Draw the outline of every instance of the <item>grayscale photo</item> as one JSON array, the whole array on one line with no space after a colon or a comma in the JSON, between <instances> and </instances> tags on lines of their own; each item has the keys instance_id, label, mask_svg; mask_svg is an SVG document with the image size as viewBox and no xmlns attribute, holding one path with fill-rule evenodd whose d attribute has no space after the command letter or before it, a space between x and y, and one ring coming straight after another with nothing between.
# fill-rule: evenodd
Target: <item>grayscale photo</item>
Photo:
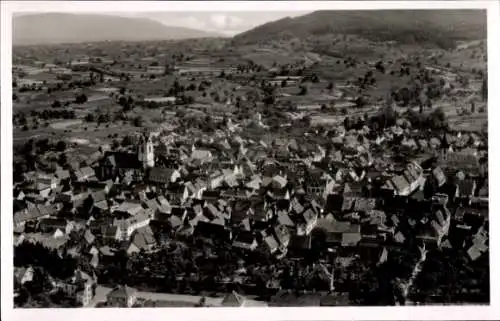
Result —
<instances>
[{"instance_id":1,"label":"grayscale photo","mask_svg":"<svg viewBox=\"0 0 500 321\"><path fill-rule=\"evenodd\" d=\"M13 303L15 308L274 307L490 305L488 139L487 9L267 11L263 11L107 12L18 12L12 18L13 215Z\"/></svg>"}]
</instances>

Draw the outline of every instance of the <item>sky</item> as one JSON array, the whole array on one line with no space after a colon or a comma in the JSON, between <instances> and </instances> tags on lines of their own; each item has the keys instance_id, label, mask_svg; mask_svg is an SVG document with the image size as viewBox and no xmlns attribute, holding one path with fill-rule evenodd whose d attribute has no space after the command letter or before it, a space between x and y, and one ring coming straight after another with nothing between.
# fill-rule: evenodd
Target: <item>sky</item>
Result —
<instances>
[{"instance_id":1,"label":"sky","mask_svg":"<svg viewBox=\"0 0 500 321\"><path fill-rule=\"evenodd\" d=\"M278 20L287 17L294 17L306 14L309 12L297 11L286 12L278 11L253 12L243 11L237 12L154 12L148 13L144 12L136 13L110 13L114 15L133 17L139 17L148 18L169 26L175 26L184 27L219 33L231 36L251 29L262 24L272 21Z\"/></svg>"}]
</instances>

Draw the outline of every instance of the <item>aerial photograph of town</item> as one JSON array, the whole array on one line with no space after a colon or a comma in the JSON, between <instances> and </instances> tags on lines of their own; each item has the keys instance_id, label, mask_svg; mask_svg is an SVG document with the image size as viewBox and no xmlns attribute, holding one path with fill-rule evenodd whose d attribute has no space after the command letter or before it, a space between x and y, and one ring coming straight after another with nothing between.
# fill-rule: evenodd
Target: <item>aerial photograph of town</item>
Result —
<instances>
[{"instance_id":1,"label":"aerial photograph of town","mask_svg":"<svg viewBox=\"0 0 500 321\"><path fill-rule=\"evenodd\" d=\"M34 12L13 16L12 52L14 308L259 307L490 305L490 265L489 260L487 28L486 9L406 10L324 10L304 12L264 12L145 12L135 14Z\"/></svg>"}]
</instances>

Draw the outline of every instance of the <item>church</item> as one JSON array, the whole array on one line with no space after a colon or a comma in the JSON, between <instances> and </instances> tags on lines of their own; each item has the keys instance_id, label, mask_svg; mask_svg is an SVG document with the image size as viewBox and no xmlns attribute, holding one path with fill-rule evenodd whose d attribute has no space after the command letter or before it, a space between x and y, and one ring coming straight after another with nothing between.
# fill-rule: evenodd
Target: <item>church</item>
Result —
<instances>
[{"instance_id":1,"label":"church","mask_svg":"<svg viewBox=\"0 0 500 321\"><path fill-rule=\"evenodd\" d=\"M132 176L133 180L138 181L143 180L147 171L155 166L154 144L153 143L151 133L144 132L137 143L136 152L134 153L123 151L106 152L99 165L98 174L100 179L102 180L122 178L128 175Z\"/></svg>"}]
</instances>

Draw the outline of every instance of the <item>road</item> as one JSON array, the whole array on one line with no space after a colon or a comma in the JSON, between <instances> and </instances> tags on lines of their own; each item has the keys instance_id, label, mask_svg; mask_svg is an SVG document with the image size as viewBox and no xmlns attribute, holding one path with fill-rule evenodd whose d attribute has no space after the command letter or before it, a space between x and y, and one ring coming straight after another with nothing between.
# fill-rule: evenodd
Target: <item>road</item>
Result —
<instances>
[{"instance_id":1,"label":"road","mask_svg":"<svg viewBox=\"0 0 500 321\"><path fill-rule=\"evenodd\" d=\"M191 303L198 303L203 296L186 295L176 294L163 293L145 292L138 291L137 294L137 298L147 299L152 300L173 301ZM92 301L87 307L91 308L95 307L98 303L106 301L106 295L113 289L111 288L98 285L96 289L96 294ZM216 298L205 297L206 301L206 304L214 306L220 306L223 299L222 297Z\"/></svg>"},{"instance_id":2,"label":"road","mask_svg":"<svg viewBox=\"0 0 500 321\"><path fill-rule=\"evenodd\" d=\"M137 299L144 299L156 301L182 302L186 303L186 305L199 303L202 296L176 294L166 293L144 292L141 291L137 292ZM106 295L111 292L112 288L98 285L96 289L96 295L87 307L88 308L94 308L98 303L106 301ZM225 297L205 297L205 301L206 305L216 307L221 306L222 301ZM246 305L251 306L265 306L266 304L260 301L257 301L246 298Z\"/></svg>"}]
</instances>

